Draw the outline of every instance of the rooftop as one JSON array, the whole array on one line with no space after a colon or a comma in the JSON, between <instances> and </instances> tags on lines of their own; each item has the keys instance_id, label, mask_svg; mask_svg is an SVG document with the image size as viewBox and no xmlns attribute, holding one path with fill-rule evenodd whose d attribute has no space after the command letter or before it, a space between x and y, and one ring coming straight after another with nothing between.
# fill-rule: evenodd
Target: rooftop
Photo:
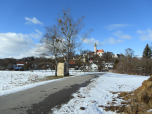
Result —
<instances>
[{"instance_id":1,"label":"rooftop","mask_svg":"<svg viewBox=\"0 0 152 114\"><path fill-rule=\"evenodd\" d=\"M98 50L96 51L98 52L104 52L104 50L102 49Z\"/></svg>"}]
</instances>

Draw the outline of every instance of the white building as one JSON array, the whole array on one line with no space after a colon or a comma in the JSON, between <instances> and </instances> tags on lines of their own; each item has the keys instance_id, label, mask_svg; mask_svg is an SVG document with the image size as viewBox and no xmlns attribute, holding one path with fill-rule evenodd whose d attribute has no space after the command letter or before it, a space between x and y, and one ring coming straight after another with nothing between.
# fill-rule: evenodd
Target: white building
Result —
<instances>
[{"instance_id":1,"label":"white building","mask_svg":"<svg viewBox=\"0 0 152 114\"><path fill-rule=\"evenodd\" d=\"M114 63L105 63L105 68L108 70L113 68Z\"/></svg>"},{"instance_id":2,"label":"white building","mask_svg":"<svg viewBox=\"0 0 152 114\"><path fill-rule=\"evenodd\" d=\"M115 54L111 57L116 58L120 57L120 54Z\"/></svg>"},{"instance_id":3,"label":"white building","mask_svg":"<svg viewBox=\"0 0 152 114\"><path fill-rule=\"evenodd\" d=\"M90 70L93 71L98 71L98 65L97 65L93 63L93 64L90 65Z\"/></svg>"},{"instance_id":4,"label":"white building","mask_svg":"<svg viewBox=\"0 0 152 114\"><path fill-rule=\"evenodd\" d=\"M18 67L23 67L25 63L26 62L17 62L16 65Z\"/></svg>"}]
</instances>

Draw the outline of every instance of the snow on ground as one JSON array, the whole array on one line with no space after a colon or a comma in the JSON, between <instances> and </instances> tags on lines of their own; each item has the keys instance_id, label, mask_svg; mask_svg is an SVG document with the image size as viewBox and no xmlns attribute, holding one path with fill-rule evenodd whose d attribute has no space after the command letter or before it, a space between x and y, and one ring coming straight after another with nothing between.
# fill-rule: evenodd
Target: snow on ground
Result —
<instances>
[{"instance_id":1,"label":"snow on ground","mask_svg":"<svg viewBox=\"0 0 152 114\"><path fill-rule=\"evenodd\" d=\"M30 88L45 84L55 81L59 81L69 77L67 77L58 79L50 80L46 80L45 77L49 76L53 76L55 75L55 71L54 70L50 71L52 70L37 70L33 71L0 71L0 96L16 92L24 90ZM90 72L82 72L79 70L70 70L70 75L78 76L81 75L87 74Z\"/></svg>"},{"instance_id":2,"label":"snow on ground","mask_svg":"<svg viewBox=\"0 0 152 114\"><path fill-rule=\"evenodd\" d=\"M74 98L70 100L67 104L61 105L63 106L59 109L55 108L52 109L53 113L54 114L116 114L115 112L111 112L111 111L106 112L101 106L101 105L106 106L108 106L107 102L112 102L112 98L117 97L118 94L112 94L111 92L130 91L132 91L136 89L140 86L141 86L143 81L148 79L150 77L148 76L142 76L132 75L122 74L108 73L103 74L105 75L100 75L99 78L93 79L92 83L90 84L86 87L82 87L78 92L73 94L73 96ZM116 100L117 105L119 105L122 100L118 99ZM112 104L115 105L116 105L116 104ZM79 108L81 107L82 109ZM82 110L83 109L85 110Z\"/></svg>"},{"instance_id":3,"label":"snow on ground","mask_svg":"<svg viewBox=\"0 0 152 114\"><path fill-rule=\"evenodd\" d=\"M112 94L111 92L129 91L133 91L134 90L140 86L144 80L148 79L150 77L142 76L130 75L122 74L108 73L103 74L105 75L101 75L97 78L93 79L91 84L90 84L86 87L82 87L78 92L73 94L74 98L69 101L68 103L63 105L59 110L56 108L52 109L54 114L115 114L115 112L106 112L100 105L107 105L108 102L112 102L112 98L117 96L117 94ZM0 96L20 91L30 88L49 83L55 81L60 81L68 77L58 79L50 80L41 80L48 76L54 76L54 71L46 71L42 70L44 71L32 71L34 72L28 71L0 71ZM84 72L76 71L72 70L71 72L70 70L70 75L78 76L90 73L88 72ZM117 98L116 104L120 104L121 100ZM84 110L81 110L80 107L84 108Z\"/></svg>"},{"instance_id":4,"label":"snow on ground","mask_svg":"<svg viewBox=\"0 0 152 114\"><path fill-rule=\"evenodd\" d=\"M152 112L152 109L151 109L146 112Z\"/></svg>"}]
</instances>

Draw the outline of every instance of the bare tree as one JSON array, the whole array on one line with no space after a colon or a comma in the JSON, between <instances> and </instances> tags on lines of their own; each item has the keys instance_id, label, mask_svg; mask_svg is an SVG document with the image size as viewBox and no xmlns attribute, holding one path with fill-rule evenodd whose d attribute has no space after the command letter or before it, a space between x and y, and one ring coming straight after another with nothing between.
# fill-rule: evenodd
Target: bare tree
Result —
<instances>
[{"instance_id":1,"label":"bare tree","mask_svg":"<svg viewBox=\"0 0 152 114\"><path fill-rule=\"evenodd\" d=\"M41 54L49 56L53 56L55 60L55 76L57 76L57 71L58 57L59 57L63 54L64 50L64 45L63 41L64 42L62 38L60 37L59 30L58 26L52 25L54 26L49 27L45 27L46 31L43 38L42 37L41 41L44 45L43 46L43 53Z\"/></svg>"},{"instance_id":2,"label":"bare tree","mask_svg":"<svg viewBox=\"0 0 152 114\"><path fill-rule=\"evenodd\" d=\"M80 50L80 54L83 55L87 54L88 53L92 51L88 49L86 50Z\"/></svg>"},{"instance_id":3,"label":"bare tree","mask_svg":"<svg viewBox=\"0 0 152 114\"><path fill-rule=\"evenodd\" d=\"M127 59L128 62L132 57L133 59L134 54L134 50L130 49L132 48L129 48L125 49L125 55Z\"/></svg>"},{"instance_id":4,"label":"bare tree","mask_svg":"<svg viewBox=\"0 0 152 114\"><path fill-rule=\"evenodd\" d=\"M65 41L65 53L64 53L66 58L67 64L68 62L67 66L68 64L68 69L67 69L69 72L69 61L71 54L72 50L74 50L79 47L80 47L80 46L82 42L78 43L77 41L78 41L77 39L81 37L77 35L79 35L81 30L82 30L83 25L82 21L84 18L84 16L83 16L79 19L76 21L73 19L70 13L70 9L66 10L63 10L63 15L58 18L58 23L60 34L60 35ZM87 33L82 35L81 38L82 41L87 37L89 32Z\"/></svg>"},{"instance_id":5,"label":"bare tree","mask_svg":"<svg viewBox=\"0 0 152 114\"><path fill-rule=\"evenodd\" d=\"M44 52L40 54L46 55L50 55L54 57L56 66L56 71L55 75L57 75L57 68L58 58L62 56L62 57L64 56L67 62L67 70L69 75L69 60L74 54L75 49L79 47L82 43L83 42L78 43L77 41L79 41L76 39L80 38L79 34L82 29L83 25L82 21L84 18L84 16L81 17L81 18L76 21L72 18L70 13L70 9L68 10L63 10L62 15L63 16L59 16L59 18L57 20L57 25L54 25L50 27L45 27L46 31L45 35L44 36L41 40L42 43L44 48L42 49L43 51ZM88 36L89 32L88 33L82 34L81 39L82 41Z\"/></svg>"},{"instance_id":6,"label":"bare tree","mask_svg":"<svg viewBox=\"0 0 152 114\"><path fill-rule=\"evenodd\" d=\"M87 70L86 69L87 61L86 63L85 55L80 55L79 59L80 61L83 66L83 71Z\"/></svg>"},{"instance_id":7,"label":"bare tree","mask_svg":"<svg viewBox=\"0 0 152 114\"><path fill-rule=\"evenodd\" d=\"M124 50L126 51L125 55L127 56L124 56L120 62L116 65L116 72L122 73L133 74L147 75L151 76L152 72L152 60L151 58L147 58L143 57L144 58L139 58L133 57L134 53L133 55L134 51L133 50L128 48L129 49Z\"/></svg>"},{"instance_id":8,"label":"bare tree","mask_svg":"<svg viewBox=\"0 0 152 114\"><path fill-rule=\"evenodd\" d=\"M113 53L109 52L111 53L106 52L108 53L104 53L102 57L106 63L113 62L114 62L114 58L112 58Z\"/></svg>"}]
</instances>

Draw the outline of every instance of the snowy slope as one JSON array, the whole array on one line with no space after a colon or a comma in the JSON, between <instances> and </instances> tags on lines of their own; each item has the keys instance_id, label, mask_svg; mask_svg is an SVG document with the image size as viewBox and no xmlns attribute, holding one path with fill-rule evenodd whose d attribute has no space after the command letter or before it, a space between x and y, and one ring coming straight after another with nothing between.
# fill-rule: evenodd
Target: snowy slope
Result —
<instances>
[{"instance_id":1,"label":"snowy slope","mask_svg":"<svg viewBox=\"0 0 152 114\"><path fill-rule=\"evenodd\" d=\"M108 112L104 111L102 107L99 106L102 105L107 105L108 102L112 102L112 98L117 96L117 94L113 94L109 92L129 91L132 91L141 86L143 81L149 78L150 77L132 75L118 74L111 73L107 73L103 75L100 75L98 79L94 79L92 83L89 86L81 88L80 89L78 92L73 94L74 98L70 100L67 104L62 105L62 106L58 111L57 107L52 109L54 114L115 114L115 112L111 112L111 111ZM116 103L118 104L122 101L119 99L117 99ZM83 106L84 110L81 109Z\"/></svg>"}]
</instances>

